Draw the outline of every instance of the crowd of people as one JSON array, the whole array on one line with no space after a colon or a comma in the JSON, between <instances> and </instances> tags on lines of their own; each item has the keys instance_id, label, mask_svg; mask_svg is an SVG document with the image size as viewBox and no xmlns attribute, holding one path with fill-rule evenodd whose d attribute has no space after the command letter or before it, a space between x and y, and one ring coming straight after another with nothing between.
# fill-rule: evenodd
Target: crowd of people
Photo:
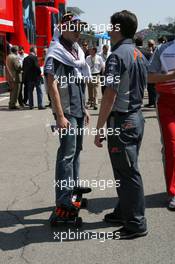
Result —
<instances>
[{"instance_id":1,"label":"crowd of people","mask_svg":"<svg viewBox=\"0 0 175 264\"><path fill-rule=\"evenodd\" d=\"M64 30L57 39L53 39L46 55L44 70L45 80L57 127L60 132L63 128L68 132L60 137L60 144L56 159L56 165L55 182L63 181L68 183L73 180L76 184L76 191L86 191L84 186L79 185L80 154L83 143L83 134L77 132L84 128L84 125L89 123L89 117L88 108L98 109L98 93L101 87L103 95L98 118L94 143L99 148L103 147L104 136L101 132L107 122L107 129L120 129L119 135L113 134L107 135L109 156L113 170L115 180L120 182L120 186L117 190L118 196L118 202L113 212L105 216L105 221L120 225L120 239L125 239L146 236L148 232L145 214L145 204L143 183L138 164L138 158L144 131L144 118L142 114L142 106L145 88L148 87L148 102L147 107L153 107L157 106L163 142L164 154L165 175L167 186L167 192L169 196L168 208L175 211L175 111L174 107L175 95L175 64L174 60L175 52L175 41L167 42L165 38L159 38L160 45L156 47L154 40L149 40L147 48L143 46L143 42L141 38L134 39L138 24L136 15L128 10L114 13L111 17L111 24L113 28L110 33L112 46L111 52L106 44L101 53L97 54L97 47L88 47L86 40L79 46L80 32L79 28L82 22L80 18L71 13L64 15L61 22L63 27L74 24L74 30ZM11 52L7 58L7 69L11 91L9 109L16 109L16 103L18 99L20 106L29 101L29 107L33 110L33 90L36 86L38 102L38 109L44 109L43 98L43 92L41 88L41 73L36 54L36 48L32 47L27 57L20 48L20 55L17 47L12 47ZM56 200L55 213L59 219L67 220L76 216L81 204L76 201L75 189L67 184L62 189L59 184L55 186ZM19 80L19 74L22 70L22 82L24 86L24 97L18 94L23 94ZM85 91L86 85L88 89L88 99L86 104ZM100 76L105 76L105 83L100 84ZM75 77L75 82L69 82L69 76ZM75 133L69 133L68 127L74 128ZM113 30L119 23L120 31ZM85 77L89 78L87 82L83 81ZM92 82L93 76L97 80ZM62 77L66 77L62 83Z\"/></svg>"},{"instance_id":2,"label":"crowd of people","mask_svg":"<svg viewBox=\"0 0 175 264\"><path fill-rule=\"evenodd\" d=\"M6 62L6 73L10 91L9 109L14 110L28 106L30 110L34 108L33 97L33 91L36 86L38 109L45 109L44 100L44 94L46 91L48 98L48 106L51 106L51 99L49 94L47 90L47 86L45 82L41 68L38 62L37 53L37 49L34 45L30 49L30 54L26 54L23 47L19 46L12 46L10 49L10 53L7 57ZM89 47L88 41L83 41L81 44L82 49L84 52L86 61L90 68L91 75L96 77L97 82L89 81L87 84L88 92L88 96L86 104L87 109L91 108L97 111L98 107L98 100L100 92L103 96L105 86L100 80L100 76L104 76L105 70L105 65L108 58L111 53L108 45L104 45L101 52L97 53L97 47L93 46ZM156 43L153 39L148 40L147 47L143 45L144 38L139 37L134 39L135 44L137 48L141 51L149 62L156 48ZM154 84L149 83L147 84L148 98L148 103L143 106L147 107L156 107L156 90ZM158 44L166 43L167 39L164 37L160 37L157 41ZM48 49L44 49L43 52L42 65L44 65L45 59ZM45 89L41 88L43 83ZM20 107L16 106L18 101L19 106Z\"/></svg>"},{"instance_id":3,"label":"crowd of people","mask_svg":"<svg viewBox=\"0 0 175 264\"><path fill-rule=\"evenodd\" d=\"M37 55L37 51L36 47L30 47L30 54L24 53L24 47L12 46L6 60L6 73L7 79L9 86L10 91L9 110L16 110L20 108L24 108L26 105L30 109L34 109L33 94L34 88L36 87L38 107L39 110L45 109L43 94L44 94L42 87L43 78L41 74L41 69L39 65ZM17 102L19 103L19 107L17 106Z\"/></svg>"}]
</instances>

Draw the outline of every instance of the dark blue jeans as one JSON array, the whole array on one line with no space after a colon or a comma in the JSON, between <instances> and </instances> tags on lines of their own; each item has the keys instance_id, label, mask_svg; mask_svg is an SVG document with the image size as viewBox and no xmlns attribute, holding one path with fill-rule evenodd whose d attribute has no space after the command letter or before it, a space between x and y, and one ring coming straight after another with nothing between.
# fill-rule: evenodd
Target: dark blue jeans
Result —
<instances>
[{"instance_id":1,"label":"dark blue jeans","mask_svg":"<svg viewBox=\"0 0 175 264\"><path fill-rule=\"evenodd\" d=\"M29 107L33 108L32 107L34 106L33 99L33 93L34 87L36 87L37 97L38 106L39 108L44 106L43 103L43 94L41 86L41 82L39 78L38 80L34 81L26 82L26 84L27 88L26 88L28 91Z\"/></svg>"},{"instance_id":2,"label":"dark blue jeans","mask_svg":"<svg viewBox=\"0 0 175 264\"><path fill-rule=\"evenodd\" d=\"M141 110L137 112L128 114L117 113L117 112L112 113L108 120L108 128L120 128L120 136L113 135L108 137L108 149L111 161L114 174L115 180L120 180L120 186L117 190L119 199L119 202L115 210L118 216L124 220L125 224L125 228L131 231L137 232L146 230L146 219L144 215L145 211L145 205L143 185L141 175L139 171L138 164L138 157L143 135L144 129L144 119Z\"/></svg>"},{"instance_id":3,"label":"dark blue jeans","mask_svg":"<svg viewBox=\"0 0 175 264\"><path fill-rule=\"evenodd\" d=\"M84 118L78 118L68 115L64 115L69 121L71 125L70 128L72 129L69 131L64 131L64 135L60 136L60 145L57 153L56 168L55 178L56 184L55 190L56 192L56 206L64 205L69 207L71 203L71 197L73 188L78 185L79 178L80 156L80 151L82 150L83 138L83 134Z\"/></svg>"}]
</instances>

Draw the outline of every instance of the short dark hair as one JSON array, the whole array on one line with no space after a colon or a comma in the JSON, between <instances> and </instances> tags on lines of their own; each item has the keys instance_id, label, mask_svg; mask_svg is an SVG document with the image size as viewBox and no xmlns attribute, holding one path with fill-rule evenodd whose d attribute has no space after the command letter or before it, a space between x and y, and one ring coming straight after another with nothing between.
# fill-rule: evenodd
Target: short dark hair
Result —
<instances>
[{"instance_id":1,"label":"short dark hair","mask_svg":"<svg viewBox=\"0 0 175 264\"><path fill-rule=\"evenodd\" d=\"M103 48L107 48L108 50L109 47L106 43L104 46L103 44Z\"/></svg>"},{"instance_id":2,"label":"short dark hair","mask_svg":"<svg viewBox=\"0 0 175 264\"><path fill-rule=\"evenodd\" d=\"M158 38L158 42L161 44L162 43L166 43L167 42L167 38L164 36L162 36Z\"/></svg>"},{"instance_id":3,"label":"short dark hair","mask_svg":"<svg viewBox=\"0 0 175 264\"><path fill-rule=\"evenodd\" d=\"M22 50L24 50L24 47L23 46L19 46L19 51Z\"/></svg>"},{"instance_id":4,"label":"short dark hair","mask_svg":"<svg viewBox=\"0 0 175 264\"><path fill-rule=\"evenodd\" d=\"M83 46L84 45L88 46L88 42L85 40L83 40L82 45Z\"/></svg>"},{"instance_id":5,"label":"short dark hair","mask_svg":"<svg viewBox=\"0 0 175 264\"><path fill-rule=\"evenodd\" d=\"M13 53L17 53L18 51L18 46L12 46L11 49L12 54Z\"/></svg>"},{"instance_id":6,"label":"short dark hair","mask_svg":"<svg viewBox=\"0 0 175 264\"><path fill-rule=\"evenodd\" d=\"M30 52L33 52L34 53L36 48L37 47L33 46L31 47L30 48Z\"/></svg>"},{"instance_id":7,"label":"short dark hair","mask_svg":"<svg viewBox=\"0 0 175 264\"><path fill-rule=\"evenodd\" d=\"M133 39L136 32L138 26L138 22L137 18L135 14L129 11L125 10L122 10L124 11L114 13L111 17L111 23L114 27L116 24L120 24L120 31L123 37L130 38L132 38Z\"/></svg>"},{"instance_id":8,"label":"short dark hair","mask_svg":"<svg viewBox=\"0 0 175 264\"><path fill-rule=\"evenodd\" d=\"M92 50L96 51L94 52L97 53L97 47L92 47Z\"/></svg>"},{"instance_id":9,"label":"short dark hair","mask_svg":"<svg viewBox=\"0 0 175 264\"><path fill-rule=\"evenodd\" d=\"M137 37L135 40L136 47L137 46L143 46L143 39L141 37Z\"/></svg>"}]
</instances>

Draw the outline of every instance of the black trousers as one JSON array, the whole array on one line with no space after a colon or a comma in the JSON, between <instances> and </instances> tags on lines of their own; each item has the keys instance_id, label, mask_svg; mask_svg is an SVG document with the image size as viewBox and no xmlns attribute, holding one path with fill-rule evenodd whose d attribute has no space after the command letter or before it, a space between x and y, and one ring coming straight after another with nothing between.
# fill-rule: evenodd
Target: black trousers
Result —
<instances>
[{"instance_id":1,"label":"black trousers","mask_svg":"<svg viewBox=\"0 0 175 264\"><path fill-rule=\"evenodd\" d=\"M148 83L147 89L148 91L148 104L151 105L155 105L156 103L156 94L155 85L153 84Z\"/></svg>"},{"instance_id":2,"label":"black trousers","mask_svg":"<svg viewBox=\"0 0 175 264\"><path fill-rule=\"evenodd\" d=\"M139 231L145 231L147 227L146 224L146 219L144 215L145 211L145 205L143 185L141 175L139 171L138 164L138 157L143 135L144 129L144 119L140 110L137 112L128 114L124 114L113 112L110 116L107 123L107 127L110 128L116 129L116 128L120 129L120 136L112 135L108 136L108 149L113 170L114 174L115 180L120 180L120 186L117 190L119 199L119 202L115 210L119 217L123 219L125 223L125 227L127 230L136 232Z\"/></svg>"}]
</instances>

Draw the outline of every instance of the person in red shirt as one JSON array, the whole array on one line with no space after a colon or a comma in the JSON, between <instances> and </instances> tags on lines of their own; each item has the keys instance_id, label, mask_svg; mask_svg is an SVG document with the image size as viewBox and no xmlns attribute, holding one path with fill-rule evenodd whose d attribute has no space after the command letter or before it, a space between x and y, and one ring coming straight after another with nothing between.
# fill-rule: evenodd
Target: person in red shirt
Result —
<instances>
[{"instance_id":1,"label":"person in red shirt","mask_svg":"<svg viewBox=\"0 0 175 264\"><path fill-rule=\"evenodd\" d=\"M156 90L158 94L157 106L160 129L162 136L163 151L164 155L163 155L165 174L166 181L167 191L170 197L168 208L171 210L175 210L175 39L174 41L168 42L164 44L159 46L156 50L150 63L148 81L152 83L156 83Z\"/></svg>"}]
</instances>

